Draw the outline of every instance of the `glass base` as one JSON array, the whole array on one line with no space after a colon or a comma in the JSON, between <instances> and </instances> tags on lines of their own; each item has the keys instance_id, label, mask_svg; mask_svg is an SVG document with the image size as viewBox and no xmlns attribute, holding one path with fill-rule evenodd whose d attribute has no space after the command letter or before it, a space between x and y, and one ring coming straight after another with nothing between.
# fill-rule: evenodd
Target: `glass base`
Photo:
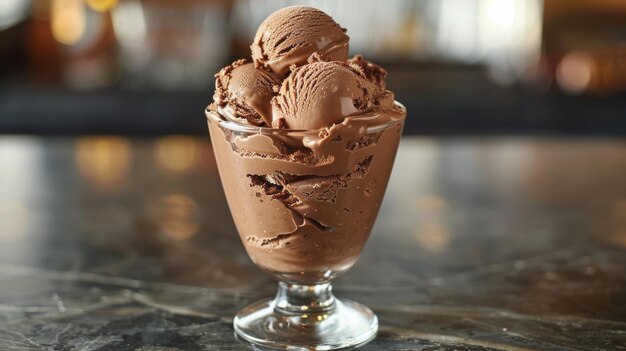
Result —
<instances>
[{"instance_id":1,"label":"glass base","mask_svg":"<svg viewBox=\"0 0 626 351\"><path fill-rule=\"evenodd\" d=\"M233 323L236 333L244 339L254 344L277 349L294 350L332 350L355 347L371 341L376 335L378 327L378 321L376 315L367 307L352 301L335 299L332 295L329 284L322 284L313 286L291 285L280 283L278 296L271 301L264 300L250 305L241 310L236 316ZM302 294L298 295L298 299L292 299L294 290L311 292L310 296L317 298L312 300L302 300ZM320 301L317 297L323 297Z\"/></svg>"}]
</instances>

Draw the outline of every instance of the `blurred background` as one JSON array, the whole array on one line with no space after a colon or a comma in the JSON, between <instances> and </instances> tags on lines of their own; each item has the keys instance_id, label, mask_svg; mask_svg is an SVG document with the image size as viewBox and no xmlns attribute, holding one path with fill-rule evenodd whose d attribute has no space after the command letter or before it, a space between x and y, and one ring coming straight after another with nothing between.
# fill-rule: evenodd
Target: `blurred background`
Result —
<instances>
[{"instance_id":1,"label":"blurred background","mask_svg":"<svg viewBox=\"0 0 626 351\"><path fill-rule=\"evenodd\" d=\"M390 74L388 85L410 110L405 132L415 134L445 135L508 134L537 135L626 135L626 0L399 0L375 1L171 0L0 0L0 133L17 133L59 135L96 134L147 135L172 134L206 134L203 110L212 98L214 73L235 59L250 56L249 46L257 26L269 14L279 8L294 4L308 4L326 11L349 31L351 54L359 53L387 68Z\"/></svg>"}]
</instances>

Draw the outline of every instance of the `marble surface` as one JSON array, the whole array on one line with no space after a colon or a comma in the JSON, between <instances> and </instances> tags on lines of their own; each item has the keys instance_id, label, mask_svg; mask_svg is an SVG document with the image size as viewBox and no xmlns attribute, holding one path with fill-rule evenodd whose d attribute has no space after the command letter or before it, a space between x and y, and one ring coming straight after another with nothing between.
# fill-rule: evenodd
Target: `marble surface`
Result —
<instances>
[{"instance_id":1,"label":"marble surface","mask_svg":"<svg viewBox=\"0 0 626 351\"><path fill-rule=\"evenodd\" d=\"M365 303L378 314L381 325L378 339L358 350L626 350L626 141L510 138L436 139L410 137L403 140L384 204L371 238L358 264L334 284L337 295ZM247 303L273 295L276 284L251 263L238 239L226 205L208 139L171 136L153 139L131 139L116 137L46 138L0 136L0 350L165 350L254 350L251 346L235 338L231 324L234 313Z\"/></svg>"}]
</instances>

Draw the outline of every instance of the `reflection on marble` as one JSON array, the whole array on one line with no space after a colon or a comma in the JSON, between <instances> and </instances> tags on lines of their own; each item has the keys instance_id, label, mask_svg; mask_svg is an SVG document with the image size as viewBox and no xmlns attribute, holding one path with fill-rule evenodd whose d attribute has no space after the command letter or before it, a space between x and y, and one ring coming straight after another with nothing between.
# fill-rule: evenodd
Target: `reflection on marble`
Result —
<instances>
[{"instance_id":1,"label":"reflection on marble","mask_svg":"<svg viewBox=\"0 0 626 351\"><path fill-rule=\"evenodd\" d=\"M626 143L612 140L434 139L407 138L403 141L384 205L368 246L356 266L334 284L337 295L366 303L378 313L381 326L378 338L359 350L626 350L626 156ZM110 138L71 139L0 138L0 250L0 350L163 350L254 350L233 336L232 315L247 303L273 295L275 283L248 260L236 234L226 206L208 140L174 136L154 140Z\"/></svg>"}]
</instances>

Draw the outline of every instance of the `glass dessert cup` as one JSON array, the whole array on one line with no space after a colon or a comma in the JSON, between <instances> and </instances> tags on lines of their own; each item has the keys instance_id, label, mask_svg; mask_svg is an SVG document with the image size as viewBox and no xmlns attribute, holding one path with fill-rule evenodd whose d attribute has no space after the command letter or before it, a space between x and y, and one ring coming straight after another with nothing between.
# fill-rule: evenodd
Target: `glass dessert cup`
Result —
<instances>
[{"instance_id":1,"label":"glass dessert cup","mask_svg":"<svg viewBox=\"0 0 626 351\"><path fill-rule=\"evenodd\" d=\"M375 337L378 327L377 317L369 308L352 301L334 298L330 281L349 269L357 260L367 240L381 204L399 142L406 112L403 106L395 102L396 114L402 116L373 126L356 125L333 127L330 133L322 133L318 130L292 130L255 127L232 122L224 111L207 110L208 125L220 175L230 210L245 248L253 262L278 280L278 292L275 298L254 303L242 309L234 318L234 327L237 334L248 342L279 349L303 349L326 350L354 347L366 343Z\"/></svg>"}]
</instances>

